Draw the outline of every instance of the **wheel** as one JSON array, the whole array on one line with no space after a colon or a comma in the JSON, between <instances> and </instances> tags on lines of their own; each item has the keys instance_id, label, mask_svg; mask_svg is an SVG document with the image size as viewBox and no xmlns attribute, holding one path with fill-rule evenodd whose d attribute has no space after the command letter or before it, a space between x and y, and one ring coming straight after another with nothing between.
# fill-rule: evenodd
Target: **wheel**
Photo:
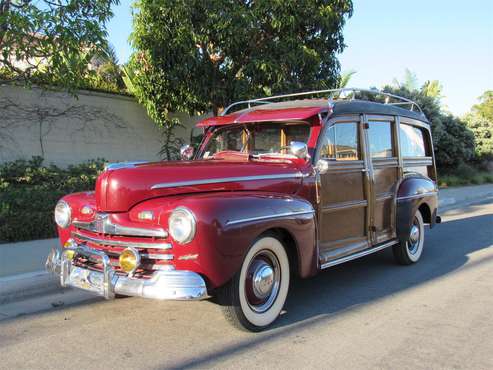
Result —
<instances>
[{"instance_id":1,"label":"wheel","mask_svg":"<svg viewBox=\"0 0 493 370\"><path fill-rule=\"evenodd\" d=\"M274 235L260 237L251 247L245 257L240 270L235 275L229 283L219 289L217 298L227 319L235 326L241 329L251 331L261 331L274 322L280 314L286 299L289 287L290 274L289 259L283 244Z\"/></svg>"},{"instance_id":2,"label":"wheel","mask_svg":"<svg viewBox=\"0 0 493 370\"><path fill-rule=\"evenodd\" d=\"M393 247L393 252L395 260L400 264L405 265L409 265L417 262L420 258L422 254L424 245L424 224L422 216L419 209L414 216L408 240Z\"/></svg>"}]
</instances>

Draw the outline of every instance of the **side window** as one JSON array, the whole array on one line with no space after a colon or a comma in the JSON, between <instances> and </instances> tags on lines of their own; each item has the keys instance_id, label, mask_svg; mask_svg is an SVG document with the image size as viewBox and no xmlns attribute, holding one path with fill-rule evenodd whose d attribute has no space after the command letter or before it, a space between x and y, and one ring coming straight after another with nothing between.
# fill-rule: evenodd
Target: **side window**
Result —
<instances>
[{"instance_id":1,"label":"side window","mask_svg":"<svg viewBox=\"0 0 493 370\"><path fill-rule=\"evenodd\" d=\"M390 122L376 121L369 121L369 128L368 132L370 152L372 158L386 158L393 157L392 142L392 131Z\"/></svg>"},{"instance_id":2,"label":"side window","mask_svg":"<svg viewBox=\"0 0 493 370\"><path fill-rule=\"evenodd\" d=\"M350 123L338 123L328 128L326 131L321 150L321 158L334 159L339 161L348 160L356 160L360 159L358 140L358 136L357 123L352 122Z\"/></svg>"},{"instance_id":3,"label":"side window","mask_svg":"<svg viewBox=\"0 0 493 370\"><path fill-rule=\"evenodd\" d=\"M406 124L400 124L400 135L401 155L404 157L423 157L426 155L423 132L420 128Z\"/></svg>"}]
</instances>

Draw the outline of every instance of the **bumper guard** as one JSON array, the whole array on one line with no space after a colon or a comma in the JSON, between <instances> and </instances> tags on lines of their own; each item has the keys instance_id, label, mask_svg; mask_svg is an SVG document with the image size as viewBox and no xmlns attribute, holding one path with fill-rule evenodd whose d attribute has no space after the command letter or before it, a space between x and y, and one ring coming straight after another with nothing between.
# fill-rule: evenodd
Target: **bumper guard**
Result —
<instances>
[{"instance_id":1,"label":"bumper guard","mask_svg":"<svg viewBox=\"0 0 493 370\"><path fill-rule=\"evenodd\" d=\"M78 245L61 250L53 248L46 261L46 269L60 277L60 282L62 287L70 286L80 288L100 295L107 299L115 298L115 294L165 300L199 300L208 297L205 282L201 276L195 272L171 269L167 271L156 271L150 279L141 279L117 274L111 266L109 257L102 251L92 249L82 245ZM87 258L100 260L103 265L103 271L96 271L73 265L71 260L67 256L66 251L72 251Z\"/></svg>"}]
</instances>

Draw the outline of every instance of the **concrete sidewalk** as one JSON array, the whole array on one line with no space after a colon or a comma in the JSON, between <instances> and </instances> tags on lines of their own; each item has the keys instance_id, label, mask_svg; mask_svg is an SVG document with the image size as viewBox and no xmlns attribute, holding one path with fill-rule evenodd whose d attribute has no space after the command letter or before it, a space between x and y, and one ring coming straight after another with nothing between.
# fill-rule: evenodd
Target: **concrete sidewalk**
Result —
<instances>
[{"instance_id":1,"label":"concrete sidewalk","mask_svg":"<svg viewBox=\"0 0 493 370\"><path fill-rule=\"evenodd\" d=\"M445 210L451 206L455 207L455 206L473 201L477 201L493 197L493 184L486 184L482 185L478 185L459 187L447 188L439 190L439 209Z\"/></svg>"},{"instance_id":2,"label":"concrete sidewalk","mask_svg":"<svg viewBox=\"0 0 493 370\"><path fill-rule=\"evenodd\" d=\"M47 291L61 291L57 279L44 271L44 266L45 260L51 248L58 245L58 239L47 239L34 241L4 244L0 244L0 304L28 297L36 293L41 294ZM439 196L439 213L449 209L459 207L471 203L493 198L493 184L487 184L485 185L473 186L445 189L440 189Z\"/></svg>"}]
</instances>

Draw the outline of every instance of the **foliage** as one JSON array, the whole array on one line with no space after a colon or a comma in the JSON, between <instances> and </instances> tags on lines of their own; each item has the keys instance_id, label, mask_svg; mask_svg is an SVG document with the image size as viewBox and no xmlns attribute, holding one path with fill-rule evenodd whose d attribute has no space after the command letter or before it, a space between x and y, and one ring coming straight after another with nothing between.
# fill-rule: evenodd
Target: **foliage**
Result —
<instances>
[{"instance_id":1,"label":"foliage","mask_svg":"<svg viewBox=\"0 0 493 370\"><path fill-rule=\"evenodd\" d=\"M430 82L425 83L421 88L410 90L406 87L407 83L403 83L400 87L384 86L384 91L408 98L418 103L426 116L431 123L431 127L437 166L441 169L449 169L463 163L469 162L474 159L474 135L466 126L464 122L460 119L442 111L440 102L441 92L440 83L431 81L433 88L430 88Z\"/></svg>"},{"instance_id":2,"label":"foliage","mask_svg":"<svg viewBox=\"0 0 493 370\"><path fill-rule=\"evenodd\" d=\"M29 240L56 237L56 231L53 219L53 210L58 200L67 193L90 190L94 189L96 177L103 168L104 160L89 161L76 166L71 166L66 169L62 169L53 165L43 166L41 157L34 157L30 160L19 160L0 165L0 242Z\"/></svg>"},{"instance_id":3,"label":"foliage","mask_svg":"<svg viewBox=\"0 0 493 370\"><path fill-rule=\"evenodd\" d=\"M337 88L347 88L350 80L351 80L352 76L357 73L355 70L351 70L341 73L341 74L339 78L339 81L337 85Z\"/></svg>"},{"instance_id":4,"label":"foliage","mask_svg":"<svg viewBox=\"0 0 493 370\"><path fill-rule=\"evenodd\" d=\"M151 118L161 127L172 127L173 123L168 116L168 112L184 112L194 114L212 110L216 116L229 101L282 92L333 87L338 82L339 64L335 55L344 49L342 29L346 18L352 14L352 2L348 0L306 0L238 1L166 0L162 1L140 0L135 4L134 27L131 39L135 52L131 58L130 66L135 74L132 82L135 88L135 95L146 108Z\"/></svg>"},{"instance_id":5,"label":"foliage","mask_svg":"<svg viewBox=\"0 0 493 370\"><path fill-rule=\"evenodd\" d=\"M476 154L479 160L493 160L493 90L488 90L479 98L480 103L473 106L470 113L465 116L465 120L468 128L473 131L476 141Z\"/></svg>"},{"instance_id":6,"label":"foliage","mask_svg":"<svg viewBox=\"0 0 493 370\"><path fill-rule=\"evenodd\" d=\"M78 1L73 0L41 1L26 1L0 0L0 65L2 69L2 77L29 85L35 83L40 86L55 86L69 89L71 91L83 87L89 63L96 52L106 47L106 23L112 15L111 6L120 2L118 0Z\"/></svg>"},{"instance_id":7,"label":"foliage","mask_svg":"<svg viewBox=\"0 0 493 370\"><path fill-rule=\"evenodd\" d=\"M462 163L449 172L445 171L439 175L439 186L443 188L446 187L458 186L473 185L477 185L487 183L493 183L493 173L486 171L482 171L473 166Z\"/></svg>"},{"instance_id":8,"label":"foliage","mask_svg":"<svg viewBox=\"0 0 493 370\"><path fill-rule=\"evenodd\" d=\"M407 68L406 68L404 73L404 77L402 81L400 81L396 78L393 79L392 84L395 89L405 89L409 91L415 91L419 90L418 81L416 74Z\"/></svg>"}]
</instances>

